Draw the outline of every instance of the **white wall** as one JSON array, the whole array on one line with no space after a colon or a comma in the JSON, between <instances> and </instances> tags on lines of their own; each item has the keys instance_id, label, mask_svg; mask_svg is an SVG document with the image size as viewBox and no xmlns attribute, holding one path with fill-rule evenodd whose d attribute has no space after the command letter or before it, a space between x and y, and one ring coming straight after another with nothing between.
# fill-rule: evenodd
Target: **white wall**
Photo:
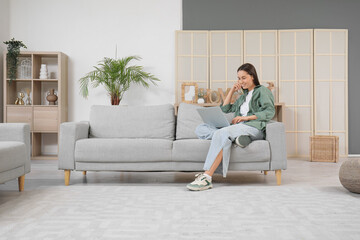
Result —
<instances>
[{"instance_id":1,"label":"white wall","mask_svg":"<svg viewBox=\"0 0 360 240\"><path fill-rule=\"evenodd\" d=\"M3 55L6 50L6 45L2 42L9 40L9 0L0 0L0 122L3 122Z\"/></svg>"},{"instance_id":2,"label":"white wall","mask_svg":"<svg viewBox=\"0 0 360 240\"><path fill-rule=\"evenodd\" d=\"M105 90L101 87L90 89L90 95L88 99L84 99L80 96L78 80L88 72L92 70L92 66L105 57L115 57L115 46L117 45L118 58L133 55L140 55L143 59L139 62L134 63L144 66L146 71L150 72L162 80L159 84L148 89L135 85L125 94L122 104L133 105L148 105L168 103L174 103L175 99L174 93L175 63L175 30L181 30L182 15L181 0L33 0L10 0L10 36L23 41L30 51L61 51L68 55L69 59L68 91L69 99L69 121L88 120L90 106L96 104L110 105L110 101Z\"/></svg>"}]
</instances>

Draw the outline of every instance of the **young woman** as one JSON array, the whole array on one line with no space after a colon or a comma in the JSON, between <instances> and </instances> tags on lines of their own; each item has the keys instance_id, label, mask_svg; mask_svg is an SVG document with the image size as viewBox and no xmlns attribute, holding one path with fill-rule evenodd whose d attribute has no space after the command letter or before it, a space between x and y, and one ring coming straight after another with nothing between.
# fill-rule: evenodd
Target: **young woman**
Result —
<instances>
[{"instance_id":1,"label":"young woman","mask_svg":"<svg viewBox=\"0 0 360 240\"><path fill-rule=\"evenodd\" d=\"M223 177L226 177L230 158L231 146L233 141L239 146L244 148L254 140L264 139L265 135L265 129L267 122L271 120L275 114L274 99L270 90L260 84L258 78L255 67L249 63L245 63L237 69L238 81L232 87L227 95L221 108L224 113L234 112L234 116L231 126L218 129L206 124L199 125L196 129L196 133L200 139L211 139L211 143L204 166L205 173L197 174L195 180L191 183L187 185L187 188L194 191L199 191L212 188L212 176L222 161L222 171ZM240 96L234 104L230 103L233 93L243 88L244 94Z\"/></svg>"}]
</instances>

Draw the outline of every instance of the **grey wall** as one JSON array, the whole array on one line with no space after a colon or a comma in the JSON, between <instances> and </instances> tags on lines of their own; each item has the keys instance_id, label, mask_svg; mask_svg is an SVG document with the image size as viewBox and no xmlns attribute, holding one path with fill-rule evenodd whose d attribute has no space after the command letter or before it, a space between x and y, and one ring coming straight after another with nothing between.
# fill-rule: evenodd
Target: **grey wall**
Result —
<instances>
[{"instance_id":1,"label":"grey wall","mask_svg":"<svg viewBox=\"0 0 360 240\"><path fill-rule=\"evenodd\" d=\"M301 29L314 28L349 29L349 45L348 74L349 134L349 154L360 154L360 127L358 123L360 119L360 93L360 65L360 1L358 0L220 0L183 0L183 30L245 30L252 29L256 30L275 29Z\"/></svg>"},{"instance_id":2,"label":"grey wall","mask_svg":"<svg viewBox=\"0 0 360 240\"><path fill-rule=\"evenodd\" d=\"M2 42L9 40L9 0L0 0L0 122L3 122L3 54L5 50L6 52L6 45Z\"/></svg>"}]
</instances>

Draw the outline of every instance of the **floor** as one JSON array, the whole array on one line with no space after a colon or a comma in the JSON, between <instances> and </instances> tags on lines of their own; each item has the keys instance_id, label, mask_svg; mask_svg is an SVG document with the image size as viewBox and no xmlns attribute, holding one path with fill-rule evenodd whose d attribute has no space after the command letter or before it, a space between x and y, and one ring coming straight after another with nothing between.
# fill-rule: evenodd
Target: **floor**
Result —
<instances>
[{"instance_id":1,"label":"floor","mask_svg":"<svg viewBox=\"0 0 360 240\"><path fill-rule=\"evenodd\" d=\"M184 186L194 178L194 173L150 172L146 173L130 172L88 172L87 176L83 176L81 172L72 172L70 186L64 186L63 171L57 170L57 161L32 161L32 171L26 177L24 192L18 193L16 180L0 185L0 239L156 239L250 239L360 239L360 194L349 193L339 182L338 173L341 163L348 159L341 159L339 163L322 163L310 162L305 159L288 159L288 170L282 172L282 186L277 186L274 172L264 175L260 172L230 172L225 179L220 176L214 176L214 189L202 192L190 192Z\"/></svg>"}]
</instances>

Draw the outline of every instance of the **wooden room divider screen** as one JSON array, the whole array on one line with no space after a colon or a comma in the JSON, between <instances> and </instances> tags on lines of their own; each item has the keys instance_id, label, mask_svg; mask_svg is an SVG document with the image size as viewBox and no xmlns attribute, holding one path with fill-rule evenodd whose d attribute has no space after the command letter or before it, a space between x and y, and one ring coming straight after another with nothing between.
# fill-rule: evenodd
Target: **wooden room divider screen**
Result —
<instances>
[{"instance_id":1,"label":"wooden room divider screen","mask_svg":"<svg viewBox=\"0 0 360 240\"><path fill-rule=\"evenodd\" d=\"M339 136L340 156L345 157L348 153L348 124L347 63L348 50L347 45L347 37L348 33L346 29L292 29L288 30L252 30L220 31L176 31L176 103L181 102L181 83L186 82L196 82L200 88L209 88L213 90L230 88L237 77L236 70L244 62L251 62L257 69L261 84L273 83L276 87L273 92L276 102L285 102L285 122L287 137L287 152L289 157L309 157L310 135L334 135Z\"/></svg>"}]
</instances>

